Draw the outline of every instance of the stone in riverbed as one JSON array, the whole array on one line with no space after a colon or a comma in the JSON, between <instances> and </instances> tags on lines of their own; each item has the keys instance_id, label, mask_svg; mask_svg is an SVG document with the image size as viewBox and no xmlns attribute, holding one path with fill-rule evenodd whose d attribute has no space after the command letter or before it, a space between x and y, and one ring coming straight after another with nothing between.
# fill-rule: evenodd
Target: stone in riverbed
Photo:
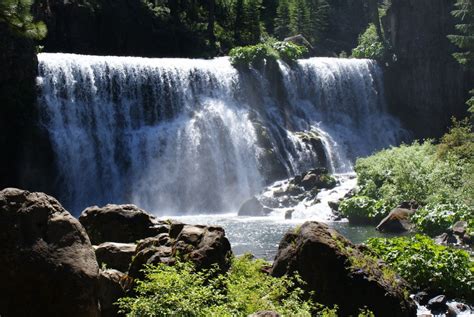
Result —
<instances>
[{"instance_id":1,"label":"stone in riverbed","mask_svg":"<svg viewBox=\"0 0 474 317\"><path fill-rule=\"evenodd\" d=\"M352 314L357 314L359 309L365 306L377 316L416 316L416 307L414 303L408 296L406 283L380 261L364 254L353 244L336 231L323 224L315 222L306 222L298 229L289 231L282 240L272 268L272 275L279 277L287 274L291 275L297 272L306 284L303 286L306 290L315 292L315 300L327 305L337 304L340 308L339 313L344 316Z\"/></svg>"},{"instance_id":2,"label":"stone in riverbed","mask_svg":"<svg viewBox=\"0 0 474 317\"><path fill-rule=\"evenodd\" d=\"M96 245L106 242L134 243L138 240L143 239L147 237L154 236L160 233L169 231L169 227L166 225L157 221L155 217L134 205L121 205L109 204L103 207L93 206L84 210L80 216L79 220L86 230L92 243Z\"/></svg>"},{"instance_id":3,"label":"stone in riverbed","mask_svg":"<svg viewBox=\"0 0 474 317\"><path fill-rule=\"evenodd\" d=\"M410 218L415 212L415 210L403 208L395 208L377 225L376 230L383 232L400 233L412 230L414 225L410 222Z\"/></svg>"},{"instance_id":4,"label":"stone in riverbed","mask_svg":"<svg viewBox=\"0 0 474 317\"><path fill-rule=\"evenodd\" d=\"M79 221L63 208L57 200L43 193L31 192L12 188L8 188L0 191L0 249L2 253L0 257L0 275L2 279L0 302L0 316L99 316L98 289L99 270L94 251L87 235Z\"/></svg>"},{"instance_id":5,"label":"stone in riverbed","mask_svg":"<svg viewBox=\"0 0 474 317\"><path fill-rule=\"evenodd\" d=\"M238 212L239 217L240 216L265 216L264 209L264 207L260 201L255 197L255 196L243 203Z\"/></svg>"}]
</instances>

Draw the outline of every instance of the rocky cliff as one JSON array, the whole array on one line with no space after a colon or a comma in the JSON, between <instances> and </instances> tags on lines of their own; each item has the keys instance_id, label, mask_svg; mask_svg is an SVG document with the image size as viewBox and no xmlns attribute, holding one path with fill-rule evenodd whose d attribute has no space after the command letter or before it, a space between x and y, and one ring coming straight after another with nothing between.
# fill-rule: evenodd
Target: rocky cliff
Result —
<instances>
[{"instance_id":1,"label":"rocky cliff","mask_svg":"<svg viewBox=\"0 0 474 317\"><path fill-rule=\"evenodd\" d=\"M387 98L392 111L399 116L409 129L413 130L417 137L432 137L441 135L449 125L451 116L463 116L467 108L465 102L468 97L468 91L474 87L474 78L473 73L468 72L461 67L451 55L457 48L448 40L447 35L455 33L456 20L451 16L454 0L393 0L392 5L383 21L386 36L389 40L394 50L394 60L386 70L386 88Z\"/></svg>"},{"instance_id":2,"label":"rocky cliff","mask_svg":"<svg viewBox=\"0 0 474 317\"><path fill-rule=\"evenodd\" d=\"M49 168L52 158L49 142L37 124L37 113L35 105L36 99L36 91L35 80L37 73L37 59L33 41L20 36L12 31L4 24L0 24L0 63L1 67L0 76L0 147L2 155L0 157L0 188L11 186L22 186L33 189L39 189L50 191L43 183L53 183L52 179L46 180L48 173L44 171Z\"/></svg>"}]
</instances>

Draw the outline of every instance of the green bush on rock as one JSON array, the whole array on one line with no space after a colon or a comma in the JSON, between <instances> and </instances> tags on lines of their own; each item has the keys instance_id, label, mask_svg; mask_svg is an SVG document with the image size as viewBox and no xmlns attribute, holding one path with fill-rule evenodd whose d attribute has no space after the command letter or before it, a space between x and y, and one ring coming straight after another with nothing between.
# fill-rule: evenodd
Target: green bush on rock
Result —
<instances>
[{"instance_id":1,"label":"green bush on rock","mask_svg":"<svg viewBox=\"0 0 474 317\"><path fill-rule=\"evenodd\" d=\"M374 24L370 24L364 33L359 36L358 46L352 50L352 56L356 58L366 58L371 59L382 60L386 53L386 47L382 40L377 36L376 28Z\"/></svg>"},{"instance_id":2,"label":"green bush on rock","mask_svg":"<svg viewBox=\"0 0 474 317\"><path fill-rule=\"evenodd\" d=\"M378 238L372 238L368 240L367 244L369 248L390 265L405 279L417 289L425 289L435 291L441 291L453 297L460 297L469 300L474 299L474 263L467 252L448 247L440 246L434 243L432 239L423 235L417 235L409 238L405 237L388 239Z\"/></svg>"},{"instance_id":3,"label":"green bush on rock","mask_svg":"<svg viewBox=\"0 0 474 317\"><path fill-rule=\"evenodd\" d=\"M142 281L138 281L135 290L137 296L120 299L118 303L122 312L130 316L246 316L260 310L272 310L286 316L311 316L311 312L315 306L309 301L303 300L303 291L295 286L296 280L288 277L280 278L272 277L262 271L267 264L264 260L253 260L248 256L233 259L232 267L227 274L217 276L213 270L197 272L191 263L179 262L173 266L162 264L148 267L145 271L146 279ZM324 309L328 317L334 310Z\"/></svg>"},{"instance_id":4,"label":"green bush on rock","mask_svg":"<svg viewBox=\"0 0 474 317\"><path fill-rule=\"evenodd\" d=\"M232 49L229 54L232 65L237 66L243 66L256 65L266 60L274 60L281 59L287 62L291 62L303 57L307 52L306 48L290 42L281 42L278 41L274 42L267 42L249 46L237 47Z\"/></svg>"}]
</instances>

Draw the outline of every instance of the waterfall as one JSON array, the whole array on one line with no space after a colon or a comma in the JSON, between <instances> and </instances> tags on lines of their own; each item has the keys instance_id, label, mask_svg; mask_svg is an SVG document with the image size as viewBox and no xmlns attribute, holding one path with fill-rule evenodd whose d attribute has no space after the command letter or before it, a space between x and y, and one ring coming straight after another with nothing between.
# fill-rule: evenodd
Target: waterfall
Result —
<instances>
[{"instance_id":1,"label":"waterfall","mask_svg":"<svg viewBox=\"0 0 474 317\"><path fill-rule=\"evenodd\" d=\"M375 61L320 58L302 60L291 67L283 63L275 63L261 69L236 70L225 57L212 60L175 59L155 59L128 57L91 56L46 53L38 55L39 64L38 84L40 91L38 103L42 124L47 130L55 153L59 180L60 200L75 213L93 204L132 202L159 215L234 212L244 200L257 192L270 181L296 174L316 166L326 166L334 172L351 172L355 158L369 154L373 151L399 142L403 133L397 120L386 113L381 72Z\"/></svg>"}]
</instances>

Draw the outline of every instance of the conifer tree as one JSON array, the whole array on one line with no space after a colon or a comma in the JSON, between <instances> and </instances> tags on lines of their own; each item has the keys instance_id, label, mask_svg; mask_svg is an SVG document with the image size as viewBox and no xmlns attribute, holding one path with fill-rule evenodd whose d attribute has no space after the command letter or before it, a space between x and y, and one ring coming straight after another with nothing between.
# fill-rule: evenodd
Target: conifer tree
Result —
<instances>
[{"instance_id":1,"label":"conifer tree","mask_svg":"<svg viewBox=\"0 0 474 317\"><path fill-rule=\"evenodd\" d=\"M308 40L314 44L321 40L322 35L326 30L328 26L328 16L330 7L326 0L307 0L308 7L309 13L309 29Z\"/></svg>"},{"instance_id":2,"label":"conifer tree","mask_svg":"<svg viewBox=\"0 0 474 317\"><path fill-rule=\"evenodd\" d=\"M295 34L302 34L306 36L310 33L309 28L310 30L310 21L309 12L307 4L305 0L293 0L293 1L290 7L290 27L291 31Z\"/></svg>"},{"instance_id":3,"label":"conifer tree","mask_svg":"<svg viewBox=\"0 0 474 317\"><path fill-rule=\"evenodd\" d=\"M41 22L35 22L30 11L33 0L0 0L0 22L6 23L11 30L22 36L34 39L42 39L46 34L46 26Z\"/></svg>"},{"instance_id":4,"label":"conifer tree","mask_svg":"<svg viewBox=\"0 0 474 317\"><path fill-rule=\"evenodd\" d=\"M288 0L280 0L277 9L277 15L275 21L275 35L280 39L282 39L290 35L291 32L290 27L290 8Z\"/></svg>"}]
</instances>

